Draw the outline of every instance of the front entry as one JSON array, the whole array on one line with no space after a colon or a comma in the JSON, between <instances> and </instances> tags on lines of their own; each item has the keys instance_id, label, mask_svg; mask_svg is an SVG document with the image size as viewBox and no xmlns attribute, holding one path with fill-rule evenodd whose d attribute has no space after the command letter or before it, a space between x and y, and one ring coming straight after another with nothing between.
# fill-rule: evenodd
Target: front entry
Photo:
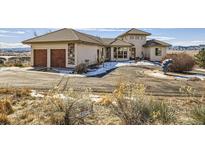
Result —
<instances>
[{"instance_id":1,"label":"front entry","mask_svg":"<svg viewBox=\"0 0 205 154\"><path fill-rule=\"evenodd\" d=\"M62 68L66 67L66 50L64 49L51 49L51 67Z\"/></svg>"}]
</instances>

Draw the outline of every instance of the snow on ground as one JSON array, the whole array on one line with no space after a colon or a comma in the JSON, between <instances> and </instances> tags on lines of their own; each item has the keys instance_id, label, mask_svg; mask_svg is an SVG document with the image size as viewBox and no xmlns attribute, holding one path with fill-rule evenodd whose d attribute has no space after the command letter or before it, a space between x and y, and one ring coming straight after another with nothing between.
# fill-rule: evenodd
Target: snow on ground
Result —
<instances>
[{"instance_id":1,"label":"snow on ground","mask_svg":"<svg viewBox=\"0 0 205 154\"><path fill-rule=\"evenodd\" d=\"M165 79L173 79L184 80L188 80L194 78L198 78L202 80L205 80L205 75L196 74L192 75L183 74L175 75L171 75L173 76L163 74L163 72L157 71L146 71L146 74L153 77Z\"/></svg>"},{"instance_id":2,"label":"snow on ground","mask_svg":"<svg viewBox=\"0 0 205 154\"><path fill-rule=\"evenodd\" d=\"M193 75L179 76L175 76L176 79L183 79L187 80L193 78L198 78L202 80L205 80L205 75L195 74L197 75Z\"/></svg>"},{"instance_id":3,"label":"snow on ground","mask_svg":"<svg viewBox=\"0 0 205 154\"><path fill-rule=\"evenodd\" d=\"M160 78L162 78L167 79L168 77L168 76L163 74L159 72L151 72L147 74L153 77Z\"/></svg>"},{"instance_id":4,"label":"snow on ground","mask_svg":"<svg viewBox=\"0 0 205 154\"><path fill-rule=\"evenodd\" d=\"M96 69L92 70L85 74L87 76L96 76L106 74L107 72L119 67L126 66L141 66L139 65L143 66L141 65L146 66L160 66L160 64L155 63L147 61L142 61L138 62L132 61L124 61L120 62L105 62L104 64L100 65L98 69Z\"/></svg>"},{"instance_id":5,"label":"snow on ground","mask_svg":"<svg viewBox=\"0 0 205 154\"><path fill-rule=\"evenodd\" d=\"M205 72L205 69L199 68L193 70Z\"/></svg>"},{"instance_id":6,"label":"snow on ground","mask_svg":"<svg viewBox=\"0 0 205 154\"><path fill-rule=\"evenodd\" d=\"M24 71L29 69L32 67L0 67L0 72L3 71Z\"/></svg>"},{"instance_id":7,"label":"snow on ground","mask_svg":"<svg viewBox=\"0 0 205 154\"><path fill-rule=\"evenodd\" d=\"M73 71L75 70L71 69L52 69L57 72L58 72L58 74L62 76L73 77L85 77L98 76L103 75L116 68L126 66L161 66L159 65L161 64L147 61L141 61L137 62L133 61L125 61L117 62L111 61L113 62L106 62L103 64L94 69L88 69L88 72L84 74L74 74ZM32 67L21 68L17 67L0 67L0 71L29 71Z\"/></svg>"},{"instance_id":8,"label":"snow on ground","mask_svg":"<svg viewBox=\"0 0 205 154\"><path fill-rule=\"evenodd\" d=\"M36 90L31 90L31 94L29 94L33 97L38 97L43 98L45 96L43 95L39 93L38 94Z\"/></svg>"}]
</instances>

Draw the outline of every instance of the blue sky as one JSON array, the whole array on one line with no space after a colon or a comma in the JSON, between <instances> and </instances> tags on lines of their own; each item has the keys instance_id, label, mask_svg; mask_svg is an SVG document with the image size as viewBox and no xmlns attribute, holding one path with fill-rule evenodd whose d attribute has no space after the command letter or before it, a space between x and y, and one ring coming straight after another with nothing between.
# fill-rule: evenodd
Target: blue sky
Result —
<instances>
[{"instance_id":1,"label":"blue sky","mask_svg":"<svg viewBox=\"0 0 205 154\"><path fill-rule=\"evenodd\" d=\"M205 28L139 28L139 29L152 33L152 35L148 38L151 39L158 39L172 44L173 45L184 45L182 46L194 45L205 44ZM0 28L0 48L13 47L26 47L20 43L21 41L34 37L34 34L36 31L37 35L41 35L58 29L48 28ZM130 29L128 28L86 28L82 29L76 29L76 30L97 36L104 37L109 37L107 38L115 37L124 32Z\"/></svg>"}]
</instances>

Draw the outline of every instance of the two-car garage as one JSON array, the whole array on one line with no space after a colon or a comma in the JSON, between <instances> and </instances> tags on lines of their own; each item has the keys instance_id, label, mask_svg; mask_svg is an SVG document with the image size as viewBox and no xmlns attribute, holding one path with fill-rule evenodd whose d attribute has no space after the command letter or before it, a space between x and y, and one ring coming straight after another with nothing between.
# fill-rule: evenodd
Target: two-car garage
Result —
<instances>
[{"instance_id":1,"label":"two-car garage","mask_svg":"<svg viewBox=\"0 0 205 154\"><path fill-rule=\"evenodd\" d=\"M62 67L60 68L66 67L66 50L64 49L50 49L50 51L49 51L46 49L34 49L33 52L33 61L34 67L48 67L48 60L50 60L50 67L55 67L57 68ZM50 58L48 58L48 55L50 55ZM49 54L46 52L50 52L50 54Z\"/></svg>"}]
</instances>

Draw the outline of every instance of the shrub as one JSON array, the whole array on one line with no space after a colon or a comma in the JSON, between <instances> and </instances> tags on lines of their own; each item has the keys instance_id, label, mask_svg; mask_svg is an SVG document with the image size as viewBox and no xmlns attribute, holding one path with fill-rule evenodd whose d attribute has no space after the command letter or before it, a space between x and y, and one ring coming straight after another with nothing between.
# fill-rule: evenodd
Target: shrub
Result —
<instances>
[{"instance_id":1,"label":"shrub","mask_svg":"<svg viewBox=\"0 0 205 154\"><path fill-rule=\"evenodd\" d=\"M23 64L21 63L15 63L14 66L17 67L23 67Z\"/></svg>"},{"instance_id":2,"label":"shrub","mask_svg":"<svg viewBox=\"0 0 205 154\"><path fill-rule=\"evenodd\" d=\"M9 114L13 112L13 110L9 100L7 99L3 99L1 100L0 101L0 113L3 114Z\"/></svg>"},{"instance_id":3,"label":"shrub","mask_svg":"<svg viewBox=\"0 0 205 154\"><path fill-rule=\"evenodd\" d=\"M205 68L205 50L203 50L199 51L200 52L196 55L195 56L195 61L198 66L199 64L199 67Z\"/></svg>"},{"instance_id":4,"label":"shrub","mask_svg":"<svg viewBox=\"0 0 205 154\"><path fill-rule=\"evenodd\" d=\"M87 71L87 65L84 63L82 63L78 65L75 67L75 72L79 74L86 73Z\"/></svg>"},{"instance_id":5,"label":"shrub","mask_svg":"<svg viewBox=\"0 0 205 154\"><path fill-rule=\"evenodd\" d=\"M144 85L140 84L120 84L116 90L114 92L114 103L111 104L111 108L112 112L116 115L122 120L124 124L132 125L139 124L166 124L170 123L174 121L174 111L166 104L162 102L158 101L154 101L152 97L145 95L145 89Z\"/></svg>"},{"instance_id":6,"label":"shrub","mask_svg":"<svg viewBox=\"0 0 205 154\"><path fill-rule=\"evenodd\" d=\"M0 112L0 125L6 125L10 124L10 123L6 115L5 114L1 114Z\"/></svg>"},{"instance_id":7,"label":"shrub","mask_svg":"<svg viewBox=\"0 0 205 154\"><path fill-rule=\"evenodd\" d=\"M191 112L191 116L194 120L196 125L197 124L200 124L205 125L205 105L196 105L192 111Z\"/></svg>"},{"instance_id":8,"label":"shrub","mask_svg":"<svg viewBox=\"0 0 205 154\"><path fill-rule=\"evenodd\" d=\"M194 59L189 55L185 53L180 53L178 54L167 54L164 59L172 59L173 61L174 62L170 65L169 70L169 71L174 72L178 72L191 71L193 69L194 63Z\"/></svg>"}]
</instances>

